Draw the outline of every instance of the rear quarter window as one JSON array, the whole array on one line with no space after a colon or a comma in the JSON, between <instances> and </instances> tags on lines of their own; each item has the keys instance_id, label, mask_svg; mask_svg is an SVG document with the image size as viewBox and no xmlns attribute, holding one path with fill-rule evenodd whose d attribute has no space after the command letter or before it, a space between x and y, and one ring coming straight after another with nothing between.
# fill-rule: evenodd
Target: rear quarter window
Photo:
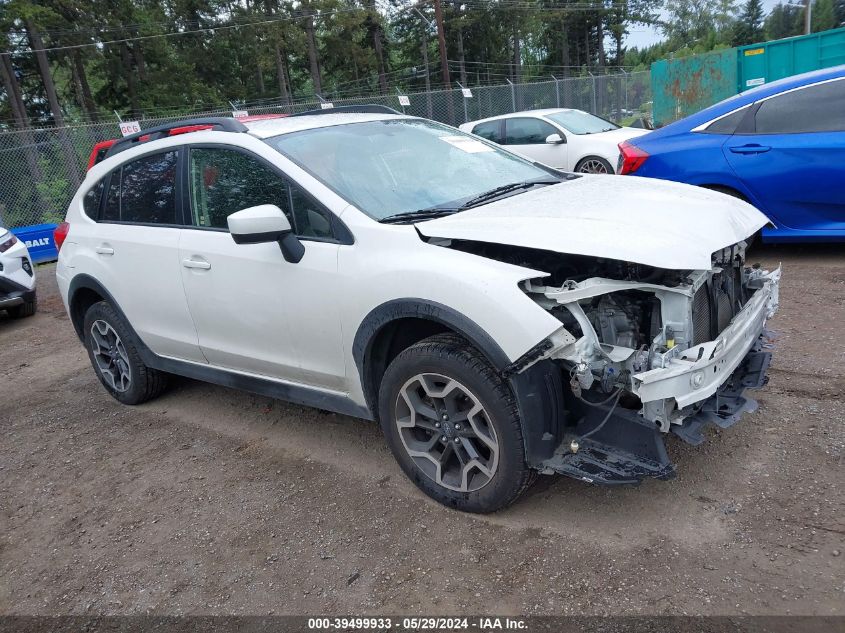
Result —
<instances>
[{"instance_id":1,"label":"rear quarter window","mask_svg":"<svg viewBox=\"0 0 845 633\"><path fill-rule=\"evenodd\" d=\"M82 202L84 213L90 218L97 221L99 214L99 209L104 187L104 181L100 179L85 195Z\"/></svg>"},{"instance_id":2,"label":"rear quarter window","mask_svg":"<svg viewBox=\"0 0 845 633\"><path fill-rule=\"evenodd\" d=\"M472 133L493 142L500 143L502 142L501 133L501 120L497 120L478 124L472 129Z\"/></svg>"}]
</instances>

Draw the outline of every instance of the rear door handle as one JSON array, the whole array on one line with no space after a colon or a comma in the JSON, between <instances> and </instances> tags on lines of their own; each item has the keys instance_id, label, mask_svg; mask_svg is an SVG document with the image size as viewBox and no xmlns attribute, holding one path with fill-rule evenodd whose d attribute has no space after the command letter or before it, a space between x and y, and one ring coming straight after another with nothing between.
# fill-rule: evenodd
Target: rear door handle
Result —
<instances>
[{"instance_id":1,"label":"rear door handle","mask_svg":"<svg viewBox=\"0 0 845 633\"><path fill-rule=\"evenodd\" d=\"M763 153L769 151L772 147L756 144L748 144L740 146L733 146L729 148L731 152L738 154L754 154Z\"/></svg>"},{"instance_id":2,"label":"rear door handle","mask_svg":"<svg viewBox=\"0 0 845 633\"><path fill-rule=\"evenodd\" d=\"M183 266L187 268L194 269L208 270L211 268L211 264L205 260L195 259L189 259L191 258L182 260Z\"/></svg>"},{"instance_id":3,"label":"rear door handle","mask_svg":"<svg viewBox=\"0 0 845 633\"><path fill-rule=\"evenodd\" d=\"M95 248L95 253L102 255L114 255L114 249L110 247L106 246L99 246Z\"/></svg>"}]
</instances>

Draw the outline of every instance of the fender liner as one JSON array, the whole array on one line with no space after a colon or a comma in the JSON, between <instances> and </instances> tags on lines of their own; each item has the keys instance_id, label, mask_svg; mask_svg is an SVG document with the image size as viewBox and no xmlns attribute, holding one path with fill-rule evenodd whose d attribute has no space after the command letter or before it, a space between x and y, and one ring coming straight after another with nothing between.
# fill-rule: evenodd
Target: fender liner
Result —
<instances>
[{"instance_id":1,"label":"fender liner","mask_svg":"<svg viewBox=\"0 0 845 633\"><path fill-rule=\"evenodd\" d=\"M406 318L417 318L431 320L446 326L465 338L483 354L498 372L506 377L516 399L522 425L527 463L536 469L546 460L550 458L561 441L566 414L563 398L563 386L560 370L553 362L546 360L538 362L520 373L508 372L513 364L495 340L475 322L465 315L445 305L429 300L407 298L389 301L375 308L364 318L354 337L352 352L361 379L363 391L372 411L376 411L372 405L376 396L368 383L368 372L373 344L382 328L394 320Z\"/></svg>"}]
</instances>

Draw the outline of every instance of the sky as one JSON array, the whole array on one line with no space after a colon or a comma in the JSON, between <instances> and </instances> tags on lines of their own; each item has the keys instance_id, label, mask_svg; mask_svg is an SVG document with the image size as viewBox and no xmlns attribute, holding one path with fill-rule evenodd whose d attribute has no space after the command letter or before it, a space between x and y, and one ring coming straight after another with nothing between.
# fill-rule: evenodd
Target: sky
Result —
<instances>
[{"instance_id":1,"label":"sky","mask_svg":"<svg viewBox=\"0 0 845 633\"><path fill-rule=\"evenodd\" d=\"M634 25L629 30L629 34L625 41L625 45L629 48L637 47L642 48L656 43L662 40L663 36L658 27L654 26ZM771 10L780 0L763 0L764 13L767 15ZM742 5L742 0L739 0L738 5Z\"/></svg>"}]
</instances>

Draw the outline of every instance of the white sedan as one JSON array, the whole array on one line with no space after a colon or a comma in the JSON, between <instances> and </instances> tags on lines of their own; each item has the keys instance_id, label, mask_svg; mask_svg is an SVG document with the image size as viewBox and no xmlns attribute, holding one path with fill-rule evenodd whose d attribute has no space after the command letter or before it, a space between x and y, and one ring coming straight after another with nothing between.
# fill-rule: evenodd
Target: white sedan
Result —
<instances>
[{"instance_id":1,"label":"white sedan","mask_svg":"<svg viewBox=\"0 0 845 633\"><path fill-rule=\"evenodd\" d=\"M510 150L562 171L607 174L615 174L619 152L618 143L648 133L645 129L621 127L611 122L586 112L574 109L543 109L513 113L466 123L460 126L461 131L469 132L505 146Z\"/></svg>"}]
</instances>

